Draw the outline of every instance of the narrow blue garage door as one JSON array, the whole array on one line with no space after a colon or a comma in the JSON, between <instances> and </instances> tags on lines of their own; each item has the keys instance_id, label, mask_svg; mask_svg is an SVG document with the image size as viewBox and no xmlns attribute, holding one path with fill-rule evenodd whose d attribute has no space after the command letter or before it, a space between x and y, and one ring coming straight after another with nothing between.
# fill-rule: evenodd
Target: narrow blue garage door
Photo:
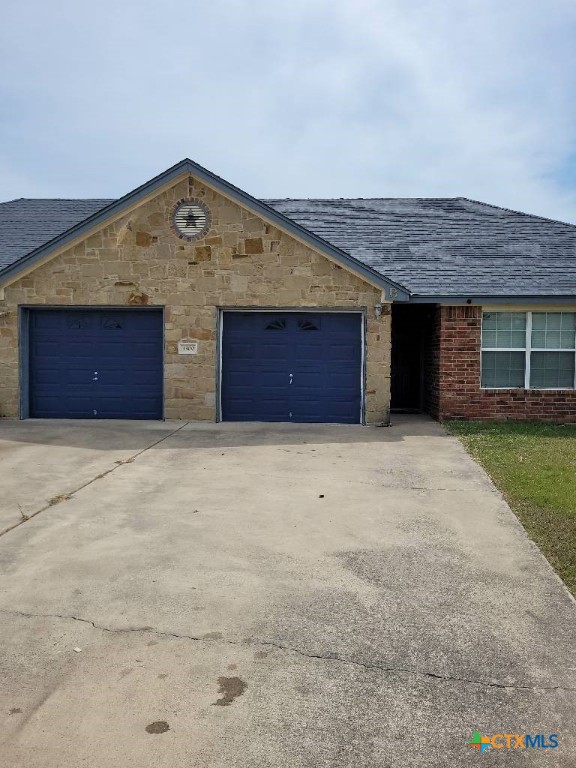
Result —
<instances>
[{"instance_id":1,"label":"narrow blue garage door","mask_svg":"<svg viewBox=\"0 0 576 768\"><path fill-rule=\"evenodd\" d=\"M29 416L44 418L162 419L163 341L163 325L162 312L158 310L123 309L71 310L29 310Z\"/></svg>"},{"instance_id":2,"label":"narrow blue garage door","mask_svg":"<svg viewBox=\"0 0 576 768\"><path fill-rule=\"evenodd\" d=\"M361 419L362 340L362 315L355 313L297 313L225 312L223 318L222 357L222 419L233 421L359 423Z\"/></svg>"}]
</instances>

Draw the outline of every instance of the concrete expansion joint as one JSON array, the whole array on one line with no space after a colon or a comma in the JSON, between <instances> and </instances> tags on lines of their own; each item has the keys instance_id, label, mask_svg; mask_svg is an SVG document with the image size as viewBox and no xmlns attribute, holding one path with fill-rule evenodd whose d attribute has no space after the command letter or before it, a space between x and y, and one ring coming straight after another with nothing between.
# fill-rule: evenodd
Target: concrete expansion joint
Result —
<instances>
[{"instance_id":1,"label":"concrete expansion joint","mask_svg":"<svg viewBox=\"0 0 576 768\"><path fill-rule=\"evenodd\" d=\"M572 688L558 685L552 686L542 686L502 683L440 674L429 671L364 662L331 654L313 654L291 646L286 646L272 641L252 639L237 641L224 638L217 638L206 636L197 636L159 630L149 626L118 628L102 626L91 620L72 615L54 614L40 614L4 609L0 609L0 614L14 615L29 618L57 619L80 622L88 625L97 630L113 634L146 633L158 636L207 643L218 643L239 647L259 646L272 648L289 653L293 653L308 659L339 663L359 667L369 672L391 673L425 678L448 683L461 683L486 688L492 688L508 690L576 692L576 688Z\"/></svg>"},{"instance_id":2,"label":"concrete expansion joint","mask_svg":"<svg viewBox=\"0 0 576 768\"><path fill-rule=\"evenodd\" d=\"M129 458L115 462L115 465L97 475L71 491L54 497L46 504L32 513L28 514L21 513L23 517L18 522L1 531L0 532L0 537L19 527L43 512L64 501L70 500L75 494L91 485L96 481L108 476L122 466L132 463L140 456L171 437L192 422L188 421L171 432L132 455Z\"/></svg>"}]
</instances>

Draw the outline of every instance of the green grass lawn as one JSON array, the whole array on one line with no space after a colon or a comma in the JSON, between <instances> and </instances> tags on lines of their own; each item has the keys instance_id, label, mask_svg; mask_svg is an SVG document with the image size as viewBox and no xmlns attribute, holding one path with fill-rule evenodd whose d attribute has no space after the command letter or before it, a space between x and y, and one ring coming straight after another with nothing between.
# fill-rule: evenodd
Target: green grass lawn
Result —
<instances>
[{"instance_id":1,"label":"green grass lawn","mask_svg":"<svg viewBox=\"0 0 576 768\"><path fill-rule=\"evenodd\" d=\"M469 452L484 468L497 486L505 495L509 504L524 526L530 537L534 540L571 591L576 595L576 425L565 426L527 423L461 422L452 421L446 425L452 434L459 437Z\"/></svg>"}]
</instances>

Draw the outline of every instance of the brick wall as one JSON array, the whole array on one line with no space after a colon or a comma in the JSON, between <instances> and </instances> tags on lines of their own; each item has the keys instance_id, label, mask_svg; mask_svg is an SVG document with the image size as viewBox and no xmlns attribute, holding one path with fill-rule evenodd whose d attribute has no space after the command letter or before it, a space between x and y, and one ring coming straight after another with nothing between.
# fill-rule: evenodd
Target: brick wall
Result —
<instances>
[{"instance_id":1,"label":"brick wall","mask_svg":"<svg viewBox=\"0 0 576 768\"><path fill-rule=\"evenodd\" d=\"M516 420L576 423L576 390L536 391L520 389L484 390L480 389L481 341L481 326L482 308L474 306L444 306L436 308L434 320L430 327L425 365L425 402L427 411L437 419Z\"/></svg>"},{"instance_id":2,"label":"brick wall","mask_svg":"<svg viewBox=\"0 0 576 768\"><path fill-rule=\"evenodd\" d=\"M439 376L440 364L440 309L435 307L424 328L423 353L423 410L436 418L440 418L440 380Z\"/></svg>"}]
</instances>

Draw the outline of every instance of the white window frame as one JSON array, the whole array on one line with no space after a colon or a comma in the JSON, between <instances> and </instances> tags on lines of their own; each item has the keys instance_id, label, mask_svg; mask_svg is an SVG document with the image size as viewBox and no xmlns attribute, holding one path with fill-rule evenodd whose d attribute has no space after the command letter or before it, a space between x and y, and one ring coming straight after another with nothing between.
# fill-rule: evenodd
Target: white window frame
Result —
<instances>
[{"instance_id":1,"label":"white window frame","mask_svg":"<svg viewBox=\"0 0 576 768\"><path fill-rule=\"evenodd\" d=\"M482 317L480 358L480 389L485 390L499 390L518 391L523 389L533 391L571 391L576 390L576 348L553 348L532 347L532 319L534 314L573 314L576 310L541 310L537 311L515 310L495 310L483 310ZM531 364L531 352L571 352L575 357L575 369L572 387L540 387L536 388L530 386ZM483 352L525 352L525 364L524 387L487 387L482 385L482 362ZM490 312L497 313L526 314L525 335L525 347L483 347L484 323L484 314Z\"/></svg>"}]
</instances>

